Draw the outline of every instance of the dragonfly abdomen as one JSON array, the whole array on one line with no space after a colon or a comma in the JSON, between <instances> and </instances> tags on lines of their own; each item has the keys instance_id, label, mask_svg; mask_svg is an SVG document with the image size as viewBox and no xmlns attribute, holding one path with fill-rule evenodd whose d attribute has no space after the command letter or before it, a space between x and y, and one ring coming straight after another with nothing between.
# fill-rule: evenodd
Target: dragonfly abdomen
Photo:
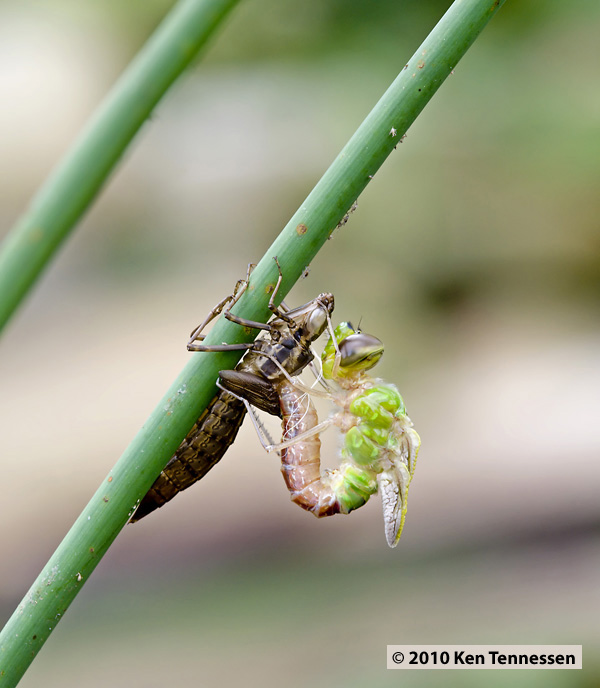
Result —
<instances>
[{"instance_id":1,"label":"dragonfly abdomen","mask_svg":"<svg viewBox=\"0 0 600 688\"><path fill-rule=\"evenodd\" d=\"M234 440L244 420L245 408L241 401L225 391L221 391L211 402L205 411L195 423L151 488L141 501L130 521L136 522L167 502L201 478L221 459Z\"/></svg>"},{"instance_id":2,"label":"dragonfly abdomen","mask_svg":"<svg viewBox=\"0 0 600 688\"><path fill-rule=\"evenodd\" d=\"M320 459L320 449L321 443L317 434L300 440L290 446L281 450L282 473L291 496L292 501L319 518L336 514L341 512L341 506L331 485L321 476ZM315 408L307 394L299 393L293 384L285 380L279 385L279 392L282 416L283 441L288 441L308 432L318 424L318 418Z\"/></svg>"}]
</instances>

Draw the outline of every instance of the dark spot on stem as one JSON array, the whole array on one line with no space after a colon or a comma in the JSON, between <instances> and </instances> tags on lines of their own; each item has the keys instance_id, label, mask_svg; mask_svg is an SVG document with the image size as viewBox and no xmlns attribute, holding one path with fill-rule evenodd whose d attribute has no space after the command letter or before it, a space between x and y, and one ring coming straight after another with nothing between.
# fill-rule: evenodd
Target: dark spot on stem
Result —
<instances>
[{"instance_id":1,"label":"dark spot on stem","mask_svg":"<svg viewBox=\"0 0 600 688\"><path fill-rule=\"evenodd\" d=\"M301 223L297 225L296 230L297 234L300 236L304 235L308 230L308 229L306 225L302 223Z\"/></svg>"}]
</instances>

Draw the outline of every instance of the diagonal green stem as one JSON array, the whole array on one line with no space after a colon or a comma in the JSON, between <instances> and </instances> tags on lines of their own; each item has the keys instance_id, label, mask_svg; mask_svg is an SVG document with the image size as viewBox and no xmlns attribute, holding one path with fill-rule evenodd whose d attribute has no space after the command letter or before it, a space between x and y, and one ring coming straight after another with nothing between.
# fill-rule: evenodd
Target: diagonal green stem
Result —
<instances>
[{"instance_id":1,"label":"diagonal green stem","mask_svg":"<svg viewBox=\"0 0 600 688\"><path fill-rule=\"evenodd\" d=\"M5 239L0 254L0 329L2 329L60 245L91 204L133 138L166 91L187 66L238 0L180 0L128 67L71 148L32 201L30 206Z\"/></svg>"},{"instance_id":2,"label":"diagonal green stem","mask_svg":"<svg viewBox=\"0 0 600 688\"><path fill-rule=\"evenodd\" d=\"M0 686L15 686L20 678L127 520L137 500L145 494L187 431L214 394L214 382L219 370L233 365L238 357L234 354L199 354L193 356L90 501L0 634ZM264 320L268 314L266 304L277 275L272 256L278 255L285 277L280 294L282 298L308 264L427 102L501 5L503 0L456 0L372 111L267 252L253 273L250 287L237 305L236 312L249 319ZM207 339L207 343L248 341L252 336L234 324L220 318Z\"/></svg>"}]
</instances>

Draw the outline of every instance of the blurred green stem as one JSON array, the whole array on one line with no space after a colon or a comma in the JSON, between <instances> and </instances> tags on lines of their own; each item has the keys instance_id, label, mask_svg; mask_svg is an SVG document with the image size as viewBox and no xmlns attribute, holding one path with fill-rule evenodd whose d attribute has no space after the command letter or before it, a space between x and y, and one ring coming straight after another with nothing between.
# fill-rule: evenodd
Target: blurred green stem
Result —
<instances>
[{"instance_id":1,"label":"blurred green stem","mask_svg":"<svg viewBox=\"0 0 600 688\"><path fill-rule=\"evenodd\" d=\"M28 592L0 635L0 686L14 686L20 678L129 517L136 503L148 490L188 430L213 396L218 371L233 365L239 356L232 354L197 354L193 356L93 497ZM236 312L249 319L264 321L269 313L266 305L277 276L273 256L278 255L285 278L279 295L282 299L326 240L386 158L400 141L402 136L503 2L488 0L456 0L359 128L269 249L252 274L250 287L237 305ZM207 337L206 343L250 341L252 335L244 329L221 318Z\"/></svg>"},{"instance_id":2,"label":"blurred green stem","mask_svg":"<svg viewBox=\"0 0 600 688\"><path fill-rule=\"evenodd\" d=\"M131 63L63 159L48 178L3 243L0 254L0 330L2 329L60 245L89 207L131 141L166 91L187 66L238 0L180 0Z\"/></svg>"}]
</instances>

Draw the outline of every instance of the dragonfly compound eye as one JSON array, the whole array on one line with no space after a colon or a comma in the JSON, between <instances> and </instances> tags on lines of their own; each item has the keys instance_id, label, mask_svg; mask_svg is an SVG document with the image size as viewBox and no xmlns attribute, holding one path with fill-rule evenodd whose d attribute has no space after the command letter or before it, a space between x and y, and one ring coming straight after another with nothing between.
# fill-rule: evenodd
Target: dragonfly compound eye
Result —
<instances>
[{"instance_id":1,"label":"dragonfly compound eye","mask_svg":"<svg viewBox=\"0 0 600 688\"><path fill-rule=\"evenodd\" d=\"M339 345L341 356L341 366L344 368L351 368L355 370L366 370L375 366L383 354L384 346L380 339L364 333L356 333L345 338Z\"/></svg>"},{"instance_id":2,"label":"dragonfly compound eye","mask_svg":"<svg viewBox=\"0 0 600 688\"><path fill-rule=\"evenodd\" d=\"M308 332L315 336L319 336L324 331L327 324L327 312L322 308L316 308L310 315L306 325Z\"/></svg>"}]
</instances>

